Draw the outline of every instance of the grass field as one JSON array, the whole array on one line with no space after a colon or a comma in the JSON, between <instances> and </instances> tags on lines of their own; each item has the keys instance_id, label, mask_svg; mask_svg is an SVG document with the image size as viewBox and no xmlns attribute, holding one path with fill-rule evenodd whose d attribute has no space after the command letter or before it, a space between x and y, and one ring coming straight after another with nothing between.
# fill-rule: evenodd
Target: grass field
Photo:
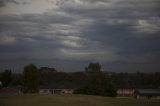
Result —
<instances>
[{"instance_id":1,"label":"grass field","mask_svg":"<svg viewBox=\"0 0 160 106\"><path fill-rule=\"evenodd\" d=\"M142 99L138 100L131 98L111 98L98 96L94 96L78 95L23 95L7 96L1 95L0 98L0 106L160 106L160 100L156 100L150 99L152 100Z\"/></svg>"}]
</instances>

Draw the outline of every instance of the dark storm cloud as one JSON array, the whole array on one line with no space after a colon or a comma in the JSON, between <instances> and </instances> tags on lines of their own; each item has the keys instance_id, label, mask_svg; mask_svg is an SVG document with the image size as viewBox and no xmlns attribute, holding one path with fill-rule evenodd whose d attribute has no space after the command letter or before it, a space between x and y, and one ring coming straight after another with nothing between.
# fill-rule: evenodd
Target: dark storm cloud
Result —
<instances>
[{"instance_id":1,"label":"dark storm cloud","mask_svg":"<svg viewBox=\"0 0 160 106\"><path fill-rule=\"evenodd\" d=\"M160 30L160 10L159 6L160 2L159 0L140 0L142 1L134 0L86 0L56 0L54 1L50 0L48 5L53 4L54 9L47 9L42 12L38 11L38 13L22 11L17 10L19 8L13 8L19 12L13 11L13 13L6 9L7 15L4 11L0 16L0 63L2 64L0 67L7 66L12 63L11 61L16 61L16 65L22 61L24 61L20 64L25 64L28 62L34 62L39 65L48 64L52 66L52 63L62 69L66 69L75 64L76 64L73 69L79 66L82 66L87 63L93 61L98 61L103 64L104 70L108 69L112 71L120 70L121 71L134 71L134 67L136 72L139 69L143 71L153 71L150 69L154 69L154 71L159 71L160 67L158 66L160 58L159 54L160 52L160 34L159 36ZM26 5L32 6L32 1L30 1L29 4L23 4L25 8ZM60 64L66 64L66 61L68 61L68 66L63 65L60 67ZM45 1L40 0L39 3L43 2ZM39 6L36 4L35 8ZM19 0L15 0L16 3Z\"/></svg>"},{"instance_id":2,"label":"dark storm cloud","mask_svg":"<svg viewBox=\"0 0 160 106\"><path fill-rule=\"evenodd\" d=\"M18 4L20 4L14 0L0 0L0 7L6 6L4 5L9 2L11 3Z\"/></svg>"}]
</instances>

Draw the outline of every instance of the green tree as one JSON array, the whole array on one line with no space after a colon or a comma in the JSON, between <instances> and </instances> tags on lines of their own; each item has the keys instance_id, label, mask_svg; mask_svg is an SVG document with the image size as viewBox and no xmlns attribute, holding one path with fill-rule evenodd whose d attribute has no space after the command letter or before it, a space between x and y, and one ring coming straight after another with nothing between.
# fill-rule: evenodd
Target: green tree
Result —
<instances>
[{"instance_id":1,"label":"green tree","mask_svg":"<svg viewBox=\"0 0 160 106\"><path fill-rule=\"evenodd\" d=\"M98 63L91 63L88 65L89 66L85 68L85 71L88 72L92 72L92 73L96 72L100 72L101 70L101 65Z\"/></svg>"},{"instance_id":2,"label":"green tree","mask_svg":"<svg viewBox=\"0 0 160 106\"><path fill-rule=\"evenodd\" d=\"M39 73L37 68L34 64L30 64L26 66L25 65L23 75L23 79L24 93L34 93L38 92L39 80Z\"/></svg>"},{"instance_id":3,"label":"green tree","mask_svg":"<svg viewBox=\"0 0 160 106\"><path fill-rule=\"evenodd\" d=\"M116 91L114 86L109 79L107 79L106 75L101 71L101 67L99 63L90 63L85 69L87 77L87 80L85 86L76 90L75 91L74 93L82 94L97 95L105 96L109 96L111 97L116 96Z\"/></svg>"},{"instance_id":4,"label":"green tree","mask_svg":"<svg viewBox=\"0 0 160 106\"><path fill-rule=\"evenodd\" d=\"M10 83L11 85L12 79L12 74L11 70L4 70L6 71L2 72L1 76L0 80L1 79L3 87L8 87L9 85Z\"/></svg>"}]
</instances>

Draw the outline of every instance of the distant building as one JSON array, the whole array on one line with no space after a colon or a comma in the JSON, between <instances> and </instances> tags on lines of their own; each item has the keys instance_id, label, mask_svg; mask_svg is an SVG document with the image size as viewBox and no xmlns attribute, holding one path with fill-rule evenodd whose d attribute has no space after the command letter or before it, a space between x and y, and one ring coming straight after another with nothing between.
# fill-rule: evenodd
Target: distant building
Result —
<instances>
[{"instance_id":1,"label":"distant building","mask_svg":"<svg viewBox=\"0 0 160 106\"><path fill-rule=\"evenodd\" d=\"M72 94L73 93L73 89L39 89L39 94Z\"/></svg>"},{"instance_id":2,"label":"distant building","mask_svg":"<svg viewBox=\"0 0 160 106\"><path fill-rule=\"evenodd\" d=\"M144 97L149 99L152 98L159 98L160 96L160 89L137 89L139 90L135 90L134 94L137 99L141 98L145 98Z\"/></svg>"},{"instance_id":3,"label":"distant building","mask_svg":"<svg viewBox=\"0 0 160 106\"><path fill-rule=\"evenodd\" d=\"M20 94L21 92L21 88L17 87L5 87L0 89L0 94Z\"/></svg>"},{"instance_id":4,"label":"distant building","mask_svg":"<svg viewBox=\"0 0 160 106\"><path fill-rule=\"evenodd\" d=\"M133 89L118 89L117 92L118 96L129 97L130 96L134 96L134 94L135 90Z\"/></svg>"},{"instance_id":5,"label":"distant building","mask_svg":"<svg viewBox=\"0 0 160 106\"><path fill-rule=\"evenodd\" d=\"M52 93L51 89L39 89L39 94L52 94Z\"/></svg>"},{"instance_id":6,"label":"distant building","mask_svg":"<svg viewBox=\"0 0 160 106\"><path fill-rule=\"evenodd\" d=\"M118 89L117 92L118 96L123 97L134 97L138 99L141 98L149 98L147 99L154 98L160 98L160 89Z\"/></svg>"}]
</instances>

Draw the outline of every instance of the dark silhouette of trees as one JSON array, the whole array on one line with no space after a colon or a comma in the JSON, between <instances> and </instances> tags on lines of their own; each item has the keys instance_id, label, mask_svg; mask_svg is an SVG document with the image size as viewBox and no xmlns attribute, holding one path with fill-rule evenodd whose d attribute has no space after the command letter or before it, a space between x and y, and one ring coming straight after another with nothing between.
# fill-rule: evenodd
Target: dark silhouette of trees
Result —
<instances>
[{"instance_id":1,"label":"dark silhouette of trees","mask_svg":"<svg viewBox=\"0 0 160 106\"><path fill-rule=\"evenodd\" d=\"M134 73L128 73L124 72L120 73L106 72L101 71L101 65L98 63L91 63L86 67L84 72L60 72L58 71L54 68L42 67L39 69L33 64L25 65L23 74L19 73L12 73L11 70L6 70L2 72L0 72L0 80L3 84L3 87L22 86L23 86L23 89L24 93L33 93L38 91L38 87L43 87L59 89L75 89L75 93L82 94L94 95L111 96L115 96L116 94L116 89L127 88L140 89L149 88L153 89L158 88L160 88L160 72L152 73L144 73L140 72Z\"/></svg>"},{"instance_id":2,"label":"dark silhouette of trees","mask_svg":"<svg viewBox=\"0 0 160 106\"><path fill-rule=\"evenodd\" d=\"M0 81L1 80L2 81L2 85L3 87L7 87L11 84L12 80L12 74L11 70L5 70L5 71L1 73Z\"/></svg>"},{"instance_id":3,"label":"dark silhouette of trees","mask_svg":"<svg viewBox=\"0 0 160 106\"><path fill-rule=\"evenodd\" d=\"M39 80L39 73L37 68L34 64L30 64L24 67L23 78L23 85L24 89L23 87L24 93L34 93L38 92Z\"/></svg>"},{"instance_id":4,"label":"dark silhouette of trees","mask_svg":"<svg viewBox=\"0 0 160 106\"><path fill-rule=\"evenodd\" d=\"M100 72L101 70L101 65L98 63L91 63L88 65L89 66L85 68L85 71L88 72L95 73L96 72Z\"/></svg>"},{"instance_id":5,"label":"dark silhouette of trees","mask_svg":"<svg viewBox=\"0 0 160 106\"><path fill-rule=\"evenodd\" d=\"M87 78L86 83L84 86L85 87L82 87L74 91L76 92L73 93L82 94L95 95L108 96L112 97L116 96L116 90L113 83L111 83L111 82L108 78L107 80L107 76L101 71L101 67L99 63L91 63L88 65L89 66L85 68Z\"/></svg>"},{"instance_id":6,"label":"dark silhouette of trees","mask_svg":"<svg viewBox=\"0 0 160 106\"><path fill-rule=\"evenodd\" d=\"M63 72L58 72L55 68L51 68L45 67L47 68L41 68L39 69L40 75L40 86L43 87L53 88L58 89L62 88L67 89L73 89L78 87L84 84L84 82L86 77L84 72L71 72L67 73Z\"/></svg>"},{"instance_id":7,"label":"dark silhouette of trees","mask_svg":"<svg viewBox=\"0 0 160 106\"><path fill-rule=\"evenodd\" d=\"M51 74L55 72L56 72L58 71L54 68L45 67L41 67L39 70L41 74Z\"/></svg>"},{"instance_id":8,"label":"dark silhouette of trees","mask_svg":"<svg viewBox=\"0 0 160 106\"><path fill-rule=\"evenodd\" d=\"M136 73L110 73L110 76L108 76L116 86L116 88L134 88L138 89L151 88L149 89L159 88L160 86L160 72L152 73L146 73L138 72Z\"/></svg>"}]
</instances>

